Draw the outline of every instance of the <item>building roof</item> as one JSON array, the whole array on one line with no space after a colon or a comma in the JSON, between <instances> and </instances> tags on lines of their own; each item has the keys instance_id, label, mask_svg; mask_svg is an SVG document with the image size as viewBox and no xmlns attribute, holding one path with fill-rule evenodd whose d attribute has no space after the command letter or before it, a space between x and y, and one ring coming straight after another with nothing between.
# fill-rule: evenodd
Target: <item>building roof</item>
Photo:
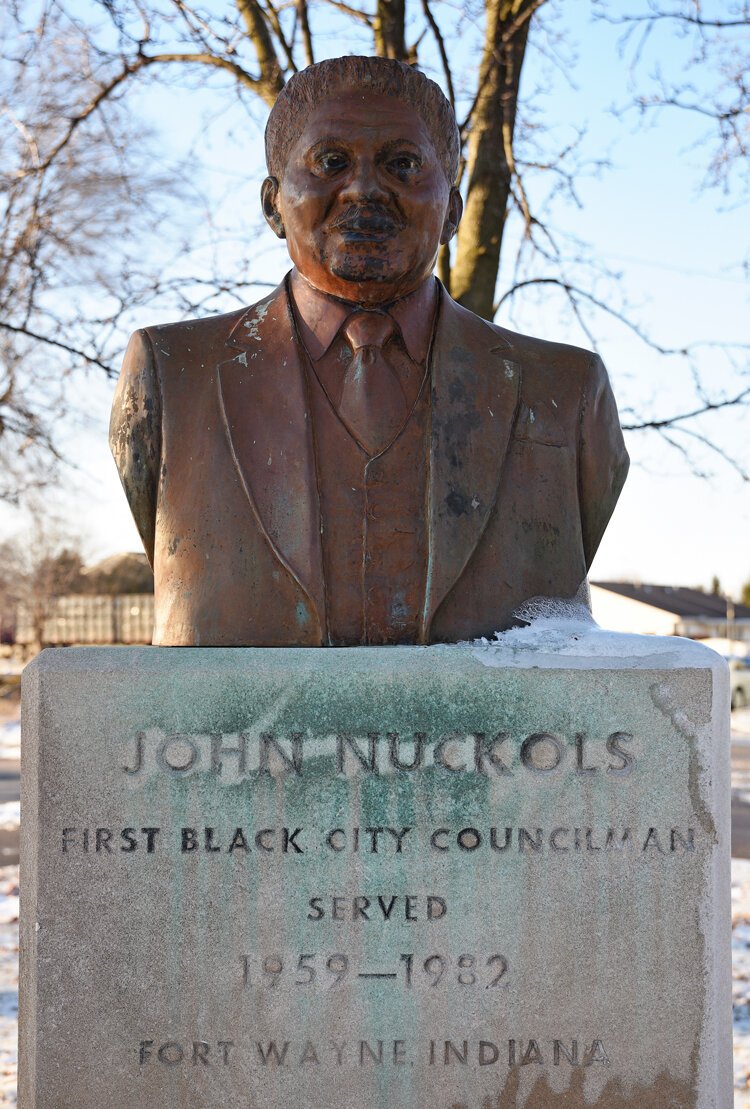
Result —
<instances>
[{"instance_id":1,"label":"building roof","mask_svg":"<svg viewBox=\"0 0 750 1109\"><path fill-rule=\"evenodd\" d=\"M725 597L690 588L641 583L596 581L590 583L600 588L673 614L681 618L695 618L727 620L727 603ZM750 606L735 603L733 620L750 620Z\"/></svg>"},{"instance_id":2,"label":"building roof","mask_svg":"<svg viewBox=\"0 0 750 1109\"><path fill-rule=\"evenodd\" d=\"M153 575L145 554L138 552L127 552L110 556L98 563L83 570L86 592L90 594L110 595L121 594L138 594L153 593L154 587Z\"/></svg>"},{"instance_id":3,"label":"building roof","mask_svg":"<svg viewBox=\"0 0 750 1109\"><path fill-rule=\"evenodd\" d=\"M118 572L124 569L143 568L148 567L148 558L143 552L124 552L111 555L92 565L84 568L83 574L110 574Z\"/></svg>"}]
</instances>

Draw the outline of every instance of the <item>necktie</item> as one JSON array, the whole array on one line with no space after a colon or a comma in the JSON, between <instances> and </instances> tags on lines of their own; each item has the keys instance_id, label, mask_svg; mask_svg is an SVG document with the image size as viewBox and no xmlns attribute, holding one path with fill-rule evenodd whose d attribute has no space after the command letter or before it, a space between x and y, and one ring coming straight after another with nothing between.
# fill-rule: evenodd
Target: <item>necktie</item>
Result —
<instances>
[{"instance_id":1,"label":"necktie","mask_svg":"<svg viewBox=\"0 0 750 1109\"><path fill-rule=\"evenodd\" d=\"M355 438L371 457L383 450L397 436L406 416L406 399L397 374L385 356L384 348L395 332L395 325L390 316L383 312L362 310L353 314L344 324L344 334L353 351L352 358L346 370L339 408L339 415Z\"/></svg>"}]
</instances>

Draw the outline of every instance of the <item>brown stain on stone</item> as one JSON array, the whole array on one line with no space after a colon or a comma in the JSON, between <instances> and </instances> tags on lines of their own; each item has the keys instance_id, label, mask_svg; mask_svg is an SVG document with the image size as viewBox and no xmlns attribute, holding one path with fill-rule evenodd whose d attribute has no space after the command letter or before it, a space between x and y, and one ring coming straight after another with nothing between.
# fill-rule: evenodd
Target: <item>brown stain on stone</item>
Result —
<instances>
[{"instance_id":1,"label":"brown stain on stone","mask_svg":"<svg viewBox=\"0 0 750 1109\"><path fill-rule=\"evenodd\" d=\"M658 1077L655 1082L647 1087L637 1086L626 1092L621 1081L614 1078L608 1081L595 1103L587 1099L584 1090L586 1072L582 1070L574 1071L568 1090L557 1092L551 1089L546 1077L539 1078L525 1097L520 1091L522 1072L516 1068L511 1074L497 1098L485 1098L480 1109L695 1109L697 1098L694 1082L679 1081L664 1070Z\"/></svg>"}]
</instances>

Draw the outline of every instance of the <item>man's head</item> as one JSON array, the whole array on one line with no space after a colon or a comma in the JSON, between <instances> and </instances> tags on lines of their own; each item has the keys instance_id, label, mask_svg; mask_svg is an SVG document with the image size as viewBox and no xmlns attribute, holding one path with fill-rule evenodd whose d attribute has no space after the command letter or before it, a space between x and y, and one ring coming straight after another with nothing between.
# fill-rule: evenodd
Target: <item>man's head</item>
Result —
<instances>
[{"instance_id":1,"label":"man's head","mask_svg":"<svg viewBox=\"0 0 750 1109\"><path fill-rule=\"evenodd\" d=\"M276 234L287 239L290 255L304 277L320 290L353 302L368 305L387 302L413 291L433 269L440 243L453 237L461 214L461 200L453 184L458 169L459 139L454 113L437 85L409 66L388 59L350 57L321 62L294 76L279 96L266 128L266 147L269 175L262 188L264 215Z\"/></svg>"}]
</instances>

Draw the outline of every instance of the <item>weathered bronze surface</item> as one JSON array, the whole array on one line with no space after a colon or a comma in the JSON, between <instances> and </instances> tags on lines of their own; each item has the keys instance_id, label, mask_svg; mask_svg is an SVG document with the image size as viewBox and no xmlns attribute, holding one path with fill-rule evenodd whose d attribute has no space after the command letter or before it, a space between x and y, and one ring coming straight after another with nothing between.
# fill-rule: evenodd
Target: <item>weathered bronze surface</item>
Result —
<instances>
[{"instance_id":1,"label":"weathered bronze surface","mask_svg":"<svg viewBox=\"0 0 750 1109\"><path fill-rule=\"evenodd\" d=\"M408 66L384 59L347 58L321 63L292 78L270 115L266 137L269 173L262 190L263 211L274 233L286 240L294 268L278 288L258 304L223 316L143 329L132 336L111 414L111 444L125 490L155 574L156 644L301 646L449 642L492 633L510 625L515 608L531 596L570 597L580 589L623 485L628 464L612 393L600 358L584 350L519 335L481 319L455 303L432 275L440 244L451 240L461 217L461 199L455 187L459 140L452 111L436 85Z\"/></svg>"}]
</instances>

